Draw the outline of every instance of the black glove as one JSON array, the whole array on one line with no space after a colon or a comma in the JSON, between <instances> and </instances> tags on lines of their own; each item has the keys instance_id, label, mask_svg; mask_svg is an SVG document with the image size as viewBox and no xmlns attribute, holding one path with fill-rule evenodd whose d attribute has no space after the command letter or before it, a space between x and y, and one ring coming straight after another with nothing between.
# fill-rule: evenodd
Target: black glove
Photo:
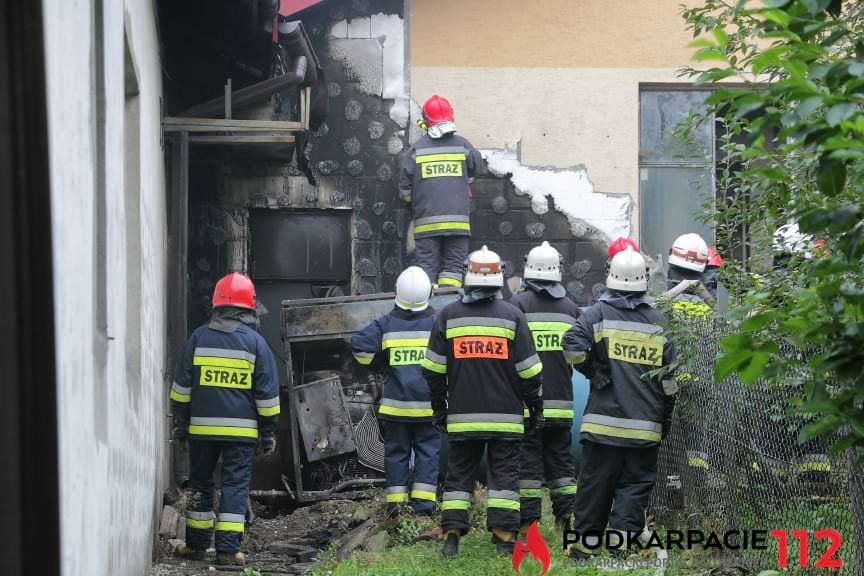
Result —
<instances>
[{"instance_id":1,"label":"black glove","mask_svg":"<svg viewBox=\"0 0 864 576\"><path fill-rule=\"evenodd\" d=\"M528 434L535 430L542 428L545 423L545 418L543 414L543 404L541 399L539 402L528 406L529 416L525 424L525 434Z\"/></svg>"},{"instance_id":2,"label":"black glove","mask_svg":"<svg viewBox=\"0 0 864 576\"><path fill-rule=\"evenodd\" d=\"M276 440L274 435L268 435L260 437L256 451L256 460L266 460L270 458L275 451L276 445Z\"/></svg>"},{"instance_id":3,"label":"black glove","mask_svg":"<svg viewBox=\"0 0 864 576\"><path fill-rule=\"evenodd\" d=\"M432 401L433 415L433 421L432 419L433 426L441 432L446 433L446 429L447 411L445 402L438 402Z\"/></svg>"},{"instance_id":4,"label":"black glove","mask_svg":"<svg viewBox=\"0 0 864 576\"><path fill-rule=\"evenodd\" d=\"M189 434L187 429L189 428L188 423L176 423L172 431L172 440L174 444L183 444L187 442Z\"/></svg>"}]
</instances>

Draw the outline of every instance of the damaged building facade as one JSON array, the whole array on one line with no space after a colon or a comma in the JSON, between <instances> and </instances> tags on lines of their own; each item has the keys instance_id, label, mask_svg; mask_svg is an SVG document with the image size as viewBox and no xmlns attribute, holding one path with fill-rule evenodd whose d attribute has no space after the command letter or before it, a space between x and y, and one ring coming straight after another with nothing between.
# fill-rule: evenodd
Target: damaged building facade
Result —
<instances>
[{"instance_id":1,"label":"damaged building facade","mask_svg":"<svg viewBox=\"0 0 864 576\"><path fill-rule=\"evenodd\" d=\"M483 152L487 171L472 184L472 248L485 244L503 256L509 293L519 288L523 255L546 239L566 257L564 285L575 302L586 305L603 279L607 243L619 235L639 239L651 254L664 252L674 235L700 227L694 216L711 187L712 129L706 127L704 155L683 161L667 150L666 133L705 96L675 75L690 57L676 1L545 0L530 7L512 0L325 0L278 3L274 0L222 0L205 4L170 0L92 0L75 2L42 1L52 219L57 374L61 545L64 575L141 574L148 564L164 492L182 478L168 448L168 395L176 355L189 333L207 318L213 283L230 270L250 274L266 311L261 326L287 377L342 384L348 421L356 427L375 397L374 376L357 372L344 359L345 338L354 324L287 331L283 301L360 296L382 308L399 272L412 261L410 212L397 193L400 165L410 145L419 135L419 104L435 92L453 101L458 131ZM337 471L312 467L292 475L288 468L322 447L304 450L287 412L283 416L278 463L257 473L255 489L297 490L297 483L280 481L302 476L308 490L325 489L364 474L349 461ZM357 324L365 317L349 306L341 310ZM284 404L297 405L285 382ZM366 456L367 471L375 468L374 454Z\"/></svg>"}]
</instances>

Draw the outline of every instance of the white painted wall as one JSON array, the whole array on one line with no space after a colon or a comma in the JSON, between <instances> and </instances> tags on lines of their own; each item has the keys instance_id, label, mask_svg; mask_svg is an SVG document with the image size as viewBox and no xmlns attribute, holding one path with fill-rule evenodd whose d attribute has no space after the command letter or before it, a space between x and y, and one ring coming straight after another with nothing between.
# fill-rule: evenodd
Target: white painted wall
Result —
<instances>
[{"instance_id":1,"label":"white painted wall","mask_svg":"<svg viewBox=\"0 0 864 576\"><path fill-rule=\"evenodd\" d=\"M150 562L156 513L165 475L164 405L166 226L165 178L160 138L159 100L162 92L154 3L148 0L104 0L104 27L94 32L94 0L44 0L44 13L52 198L59 419L62 563L64 576L119 576L144 574ZM138 260L127 262L127 210L124 183L124 150L128 133L124 124L124 29L130 33L129 43L138 72L140 117L140 252ZM104 169L106 197L106 293L107 335L101 335L96 320L96 173ZM94 88L94 66L97 34L102 36L105 67L105 166L96 167L97 124ZM140 310L127 311L127 266L140 266ZM127 379L127 331L140 331L140 367ZM104 364L97 359L103 349Z\"/></svg>"}]
</instances>

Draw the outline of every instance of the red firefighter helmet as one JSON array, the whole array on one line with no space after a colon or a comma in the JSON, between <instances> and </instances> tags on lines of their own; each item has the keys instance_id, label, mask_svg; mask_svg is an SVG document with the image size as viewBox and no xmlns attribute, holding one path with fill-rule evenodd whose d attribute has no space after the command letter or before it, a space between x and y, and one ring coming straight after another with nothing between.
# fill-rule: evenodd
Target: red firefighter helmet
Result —
<instances>
[{"instance_id":1,"label":"red firefighter helmet","mask_svg":"<svg viewBox=\"0 0 864 576\"><path fill-rule=\"evenodd\" d=\"M449 100L437 95L433 95L427 99L422 108L423 117L427 125L430 126L446 122L454 122L454 112Z\"/></svg>"},{"instance_id":2,"label":"red firefighter helmet","mask_svg":"<svg viewBox=\"0 0 864 576\"><path fill-rule=\"evenodd\" d=\"M709 258L707 264L709 266L718 267L718 268L723 266L724 262L721 256L717 252L714 248L709 247L708 252L708 256Z\"/></svg>"},{"instance_id":3,"label":"red firefighter helmet","mask_svg":"<svg viewBox=\"0 0 864 576\"><path fill-rule=\"evenodd\" d=\"M255 297L255 289L254 285L250 279L244 275L239 273L230 273L222 278L216 283L213 294L212 305L214 308L228 306L256 310Z\"/></svg>"},{"instance_id":4,"label":"red firefighter helmet","mask_svg":"<svg viewBox=\"0 0 864 576\"><path fill-rule=\"evenodd\" d=\"M617 254L625 249L629 248L637 252L639 251L638 245L631 239L623 237L619 237L609 245L608 252L609 261Z\"/></svg>"}]
</instances>

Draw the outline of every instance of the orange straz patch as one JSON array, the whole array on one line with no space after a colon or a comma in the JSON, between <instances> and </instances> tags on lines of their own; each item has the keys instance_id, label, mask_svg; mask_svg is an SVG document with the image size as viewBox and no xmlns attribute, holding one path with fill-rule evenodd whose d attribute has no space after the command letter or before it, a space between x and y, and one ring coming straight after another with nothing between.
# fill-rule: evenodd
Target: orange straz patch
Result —
<instances>
[{"instance_id":1,"label":"orange straz patch","mask_svg":"<svg viewBox=\"0 0 864 576\"><path fill-rule=\"evenodd\" d=\"M509 356L508 351L508 339L502 337L484 336L465 336L454 338L453 343L454 357L458 359L473 358L485 358L506 360Z\"/></svg>"}]
</instances>

